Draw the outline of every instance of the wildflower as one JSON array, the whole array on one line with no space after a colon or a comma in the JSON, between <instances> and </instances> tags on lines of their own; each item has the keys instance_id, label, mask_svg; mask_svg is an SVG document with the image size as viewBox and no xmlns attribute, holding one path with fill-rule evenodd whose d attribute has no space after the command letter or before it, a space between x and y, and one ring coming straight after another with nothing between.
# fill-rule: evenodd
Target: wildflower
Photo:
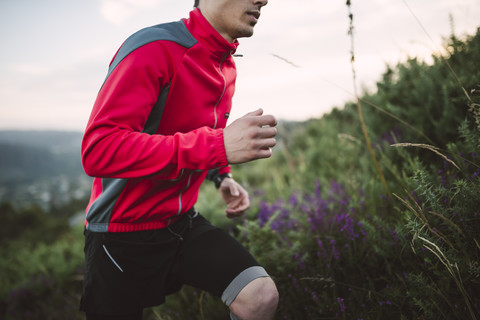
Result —
<instances>
[{"instance_id":1,"label":"wildflower","mask_svg":"<svg viewBox=\"0 0 480 320\"><path fill-rule=\"evenodd\" d=\"M260 226L263 227L268 221L273 213L266 202L265 201L261 201L259 205L260 206L260 210L258 214L258 218Z\"/></svg>"},{"instance_id":2,"label":"wildflower","mask_svg":"<svg viewBox=\"0 0 480 320\"><path fill-rule=\"evenodd\" d=\"M323 248L323 242L319 239L317 242L318 246L321 248Z\"/></svg>"},{"instance_id":3,"label":"wildflower","mask_svg":"<svg viewBox=\"0 0 480 320\"><path fill-rule=\"evenodd\" d=\"M297 207L298 203L298 197L296 193L292 194L292 195L289 200L290 204L294 207Z\"/></svg>"},{"instance_id":4,"label":"wildflower","mask_svg":"<svg viewBox=\"0 0 480 320\"><path fill-rule=\"evenodd\" d=\"M337 302L339 303L340 309L341 312L344 313L346 309L346 307L344 303L344 299L339 297L337 297Z\"/></svg>"}]
</instances>

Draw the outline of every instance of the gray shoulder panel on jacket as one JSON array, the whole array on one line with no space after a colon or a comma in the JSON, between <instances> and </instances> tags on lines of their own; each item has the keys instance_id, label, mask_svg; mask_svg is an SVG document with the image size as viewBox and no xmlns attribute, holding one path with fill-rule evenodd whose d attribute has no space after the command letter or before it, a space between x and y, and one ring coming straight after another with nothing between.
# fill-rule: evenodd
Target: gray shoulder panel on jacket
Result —
<instances>
[{"instance_id":1,"label":"gray shoulder panel on jacket","mask_svg":"<svg viewBox=\"0 0 480 320\"><path fill-rule=\"evenodd\" d=\"M105 81L122 60L135 50L151 42L162 40L174 42L186 48L190 48L198 42L189 31L182 20L174 22L166 23L153 26L142 29L131 35L121 46L110 66Z\"/></svg>"}]
</instances>

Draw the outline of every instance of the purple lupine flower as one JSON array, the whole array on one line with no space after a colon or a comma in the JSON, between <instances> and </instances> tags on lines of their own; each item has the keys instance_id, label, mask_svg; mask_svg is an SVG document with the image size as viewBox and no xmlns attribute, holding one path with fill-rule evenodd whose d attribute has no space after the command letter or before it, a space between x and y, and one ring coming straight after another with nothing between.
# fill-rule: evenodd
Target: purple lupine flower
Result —
<instances>
[{"instance_id":1,"label":"purple lupine flower","mask_svg":"<svg viewBox=\"0 0 480 320\"><path fill-rule=\"evenodd\" d=\"M258 214L258 218L260 226L263 227L268 221L273 213L271 211L268 205L265 201L261 201L259 205L260 206L260 210Z\"/></svg>"},{"instance_id":2,"label":"purple lupine flower","mask_svg":"<svg viewBox=\"0 0 480 320\"><path fill-rule=\"evenodd\" d=\"M392 228L390 229L390 233L395 242L399 242L400 240L396 231Z\"/></svg>"},{"instance_id":3,"label":"purple lupine flower","mask_svg":"<svg viewBox=\"0 0 480 320\"><path fill-rule=\"evenodd\" d=\"M344 299L339 297L337 297L337 302L339 303L340 309L341 312L344 313L346 309L346 307L344 303Z\"/></svg>"},{"instance_id":4,"label":"purple lupine flower","mask_svg":"<svg viewBox=\"0 0 480 320\"><path fill-rule=\"evenodd\" d=\"M291 196L289 200L289 202L294 208L297 207L299 201L298 199L298 195L295 191Z\"/></svg>"},{"instance_id":5,"label":"purple lupine flower","mask_svg":"<svg viewBox=\"0 0 480 320\"><path fill-rule=\"evenodd\" d=\"M256 189L255 191L254 189L253 196L257 196L259 197L264 195L265 193L265 191L261 189Z\"/></svg>"}]
</instances>

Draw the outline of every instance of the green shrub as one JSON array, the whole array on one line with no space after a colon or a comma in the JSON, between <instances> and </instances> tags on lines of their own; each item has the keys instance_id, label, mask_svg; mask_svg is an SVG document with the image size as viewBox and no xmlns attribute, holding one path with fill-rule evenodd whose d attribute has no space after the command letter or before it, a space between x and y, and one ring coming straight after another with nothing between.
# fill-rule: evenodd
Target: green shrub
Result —
<instances>
[{"instance_id":1,"label":"green shrub","mask_svg":"<svg viewBox=\"0 0 480 320\"><path fill-rule=\"evenodd\" d=\"M26 238L18 237L5 243L0 250L2 257L0 261L0 274L5 275L0 278L0 314L3 319L53 319L65 319L65 314L70 319L78 319L81 315L78 311L81 292L81 285L83 262L83 238L80 227L73 229L67 226L59 233L47 234L43 237L42 233L55 232L57 228L34 228L36 232L30 231L25 233ZM35 233L38 237L35 242L31 237Z\"/></svg>"}]
</instances>

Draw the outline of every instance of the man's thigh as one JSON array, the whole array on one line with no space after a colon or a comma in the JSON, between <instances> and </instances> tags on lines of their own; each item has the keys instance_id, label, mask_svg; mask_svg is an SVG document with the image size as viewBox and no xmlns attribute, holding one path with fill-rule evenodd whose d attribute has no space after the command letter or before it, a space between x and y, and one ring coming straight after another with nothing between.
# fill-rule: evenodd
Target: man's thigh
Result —
<instances>
[{"instance_id":1,"label":"man's thigh","mask_svg":"<svg viewBox=\"0 0 480 320\"><path fill-rule=\"evenodd\" d=\"M222 230L217 228L213 228L207 231L197 233L194 228L185 239L185 244L180 253L178 262L178 279L183 283L207 291L221 298L228 306L232 302L236 295L249 283L256 278L268 276L265 271L247 249L231 236ZM198 217L200 223L209 223L201 217Z\"/></svg>"},{"instance_id":2,"label":"man's thigh","mask_svg":"<svg viewBox=\"0 0 480 320\"><path fill-rule=\"evenodd\" d=\"M163 303L166 294L164 288L169 279L168 274L180 243L179 239L167 230L154 230L148 231L115 234L86 232L85 258L86 268L83 284L83 294L81 304L81 310L92 314L115 315L136 313L144 307L156 305Z\"/></svg>"}]
</instances>

